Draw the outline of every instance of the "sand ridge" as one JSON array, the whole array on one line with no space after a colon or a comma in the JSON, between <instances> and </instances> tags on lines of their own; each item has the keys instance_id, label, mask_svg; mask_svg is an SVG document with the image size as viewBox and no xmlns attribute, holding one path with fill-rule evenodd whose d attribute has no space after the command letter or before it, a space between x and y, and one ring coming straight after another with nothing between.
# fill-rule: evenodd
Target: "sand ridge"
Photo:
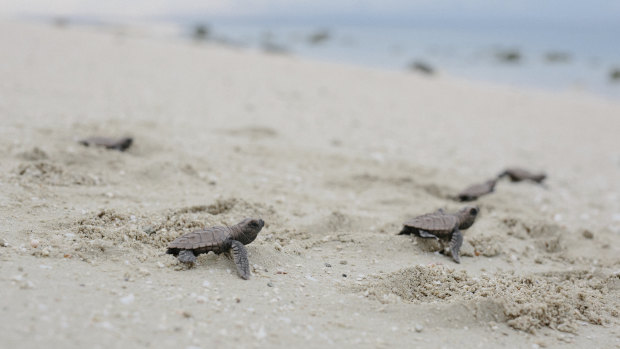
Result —
<instances>
[{"instance_id":1,"label":"sand ridge","mask_svg":"<svg viewBox=\"0 0 620 349\"><path fill-rule=\"evenodd\" d=\"M442 266L429 265L406 268L388 275L381 280L372 282L362 288L365 295L375 297L380 301L393 301L392 295L398 296L400 300L417 303L446 301L453 302L465 301L470 302L489 300L498 304L501 310L497 317L515 329L532 332L545 326L567 332L577 331L575 326L577 319L600 325L607 323L618 317L618 308L613 304L620 278L618 274L606 275L593 275L586 271L580 271L531 274L524 277L509 273L471 277L464 271L457 272Z\"/></svg>"}]
</instances>

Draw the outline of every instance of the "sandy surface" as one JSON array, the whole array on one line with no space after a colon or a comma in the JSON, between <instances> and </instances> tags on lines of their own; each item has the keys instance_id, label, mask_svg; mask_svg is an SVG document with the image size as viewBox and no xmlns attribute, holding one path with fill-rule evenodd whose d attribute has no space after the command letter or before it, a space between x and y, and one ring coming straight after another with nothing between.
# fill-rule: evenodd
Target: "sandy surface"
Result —
<instances>
[{"instance_id":1,"label":"sandy surface","mask_svg":"<svg viewBox=\"0 0 620 349\"><path fill-rule=\"evenodd\" d=\"M297 57L266 55L226 48L69 28L3 22L0 26L0 244L0 337L5 348L104 348L316 347L320 346L461 348L494 347L620 347L620 246L620 104L586 95L549 93L472 83L441 76L433 78L306 61ZM453 211L462 206L448 198L465 186L492 177L509 164L548 172L547 187L526 183L499 182L496 192L477 201L482 215L466 233L461 265L434 251L432 244L397 235L404 220L442 207ZM249 249L253 278L247 282L237 277L233 262L224 255L202 255L193 269L182 267L173 256L163 254L167 243L181 234L206 226L235 223L247 216L261 217L268 223ZM80 146L75 140L92 135L133 136L136 144L125 153Z\"/></svg>"}]
</instances>

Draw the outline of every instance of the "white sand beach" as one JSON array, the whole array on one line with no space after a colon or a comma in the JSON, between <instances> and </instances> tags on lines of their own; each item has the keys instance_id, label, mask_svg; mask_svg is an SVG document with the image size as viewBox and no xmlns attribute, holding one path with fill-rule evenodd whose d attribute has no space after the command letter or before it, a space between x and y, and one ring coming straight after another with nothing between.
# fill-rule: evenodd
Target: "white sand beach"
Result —
<instances>
[{"instance_id":1,"label":"white sand beach","mask_svg":"<svg viewBox=\"0 0 620 349\"><path fill-rule=\"evenodd\" d=\"M466 81L442 75L427 77L408 72L393 72L311 61L288 55L273 55L214 45L156 39L127 33L29 23L0 22L0 319L2 348L136 348L293 347L556 348L563 347L620 348L620 103L581 93L555 93ZM397 234L406 219L442 208L452 212L465 205L449 198L461 189L496 175L508 165L547 172L546 184L499 182L494 193L475 201L482 213L465 233L460 265L433 250L432 244ZM204 227L235 224L245 217L263 218L267 224L248 248L253 277L246 282L237 276L234 263L225 255L202 255L190 270L165 252L168 243L182 234ZM133 136L134 144L126 153L81 146L76 141L87 136Z\"/></svg>"}]
</instances>

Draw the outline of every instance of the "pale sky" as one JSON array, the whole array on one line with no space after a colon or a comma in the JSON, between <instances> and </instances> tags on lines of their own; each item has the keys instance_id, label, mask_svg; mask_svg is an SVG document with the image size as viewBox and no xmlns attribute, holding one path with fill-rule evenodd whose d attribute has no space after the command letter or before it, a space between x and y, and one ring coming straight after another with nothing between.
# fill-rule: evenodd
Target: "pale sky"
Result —
<instances>
[{"instance_id":1,"label":"pale sky","mask_svg":"<svg viewBox=\"0 0 620 349\"><path fill-rule=\"evenodd\" d=\"M233 16L260 16L264 15L291 16L323 16L331 14L357 16L448 16L516 18L530 18L587 21L595 21L599 19L620 19L620 0L390 0L218 0L34 0L0 0L0 16L33 15L60 15L69 16L92 15L106 17L138 17L178 15Z\"/></svg>"}]
</instances>

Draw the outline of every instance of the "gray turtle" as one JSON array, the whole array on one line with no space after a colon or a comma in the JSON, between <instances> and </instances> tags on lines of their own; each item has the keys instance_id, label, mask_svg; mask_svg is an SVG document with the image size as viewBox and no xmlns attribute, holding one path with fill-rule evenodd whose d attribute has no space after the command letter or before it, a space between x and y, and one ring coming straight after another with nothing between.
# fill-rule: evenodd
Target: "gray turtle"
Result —
<instances>
[{"instance_id":1,"label":"gray turtle","mask_svg":"<svg viewBox=\"0 0 620 349\"><path fill-rule=\"evenodd\" d=\"M477 199L482 196L490 193L494 191L495 186L497 182L496 178L489 180L482 183L475 184L468 187L459 193L456 197L461 201L472 201Z\"/></svg>"},{"instance_id":2,"label":"gray turtle","mask_svg":"<svg viewBox=\"0 0 620 349\"><path fill-rule=\"evenodd\" d=\"M169 244L166 253L171 254L178 257L179 261L190 264L195 263L197 255L211 251L217 254L232 252L232 256L237 268L238 273L240 277L246 280L250 278L250 267L246 250L244 246L254 241L264 225L264 221L260 219L246 218L236 225L230 226L216 226L191 232L180 236Z\"/></svg>"},{"instance_id":3,"label":"gray turtle","mask_svg":"<svg viewBox=\"0 0 620 349\"><path fill-rule=\"evenodd\" d=\"M498 175L498 178L507 177L513 182L519 182L525 180L530 180L538 183L542 183L542 181L546 179L546 174L541 172L539 173L534 173L529 171L522 168L512 167L514 168L508 168L504 171Z\"/></svg>"},{"instance_id":4,"label":"gray turtle","mask_svg":"<svg viewBox=\"0 0 620 349\"><path fill-rule=\"evenodd\" d=\"M133 139L128 137L121 138L117 139L101 137L90 137L77 142L85 146L99 146L104 147L107 149L115 150L124 151L130 147L133 143Z\"/></svg>"},{"instance_id":5,"label":"gray turtle","mask_svg":"<svg viewBox=\"0 0 620 349\"><path fill-rule=\"evenodd\" d=\"M405 222L403 228L399 234L414 235L423 238L431 238L438 239L443 245L446 241L450 243L450 250L453 258L456 263L460 263L459 251L463 241L463 236L460 230L465 230L472 226L479 212L479 208L475 206L467 206L453 214L445 212L441 209L433 213L425 214L414 218Z\"/></svg>"}]
</instances>

